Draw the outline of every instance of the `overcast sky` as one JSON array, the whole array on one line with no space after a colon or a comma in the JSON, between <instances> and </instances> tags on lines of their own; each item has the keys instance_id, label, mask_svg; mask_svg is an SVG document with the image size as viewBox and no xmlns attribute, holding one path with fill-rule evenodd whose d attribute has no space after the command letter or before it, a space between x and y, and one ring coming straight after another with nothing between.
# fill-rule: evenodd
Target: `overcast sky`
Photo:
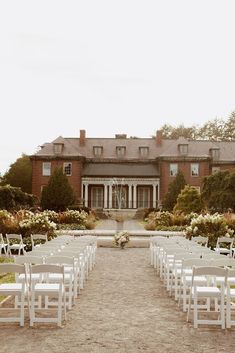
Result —
<instances>
[{"instance_id":1,"label":"overcast sky","mask_svg":"<svg viewBox=\"0 0 235 353\"><path fill-rule=\"evenodd\" d=\"M235 109L235 54L234 47L235 39L235 0L82 0L39 0L0 0L0 9L0 173L3 174L22 152L32 155L43 142L50 142L60 135L64 137L78 137L80 129L86 129L88 137L113 137L115 133L126 133L130 136L149 137L165 123L173 125L183 124L187 126L194 124L202 124L217 117L226 119Z\"/></svg>"}]
</instances>

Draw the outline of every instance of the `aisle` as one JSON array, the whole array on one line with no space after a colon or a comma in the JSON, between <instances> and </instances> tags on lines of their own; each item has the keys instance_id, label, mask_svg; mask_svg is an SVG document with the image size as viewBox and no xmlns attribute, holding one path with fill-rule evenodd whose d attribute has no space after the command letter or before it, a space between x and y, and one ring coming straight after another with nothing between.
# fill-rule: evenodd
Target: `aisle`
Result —
<instances>
[{"instance_id":1,"label":"aisle","mask_svg":"<svg viewBox=\"0 0 235 353\"><path fill-rule=\"evenodd\" d=\"M87 283L73 310L69 312L67 321L63 328L58 328L53 325L39 325L29 329L28 324L23 328L13 324L0 325L0 353L7 353L12 352L17 353L21 352L48 353L135 353L139 352L156 353L203 353L230 352L232 347L235 343L234 331L223 331L215 328L194 330L191 325L186 323L185 314L180 311L173 299L168 297L164 288L152 269L149 265L148 256L148 249L132 248L121 250L117 248L99 248L97 252L97 265L90 275Z\"/></svg>"}]
</instances>

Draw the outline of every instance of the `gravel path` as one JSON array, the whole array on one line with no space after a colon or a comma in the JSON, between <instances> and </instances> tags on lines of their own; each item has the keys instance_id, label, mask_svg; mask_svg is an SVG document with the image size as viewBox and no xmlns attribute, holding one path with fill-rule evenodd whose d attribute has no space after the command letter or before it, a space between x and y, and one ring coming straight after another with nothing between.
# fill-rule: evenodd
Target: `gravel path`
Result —
<instances>
[{"instance_id":1,"label":"gravel path","mask_svg":"<svg viewBox=\"0 0 235 353\"><path fill-rule=\"evenodd\" d=\"M208 328L193 329L191 324L186 323L186 315L179 310L173 299L167 296L165 289L149 264L148 249L132 248L121 250L117 248L99 248L97 254L97 265L90 275L87 283L73 310L69 312L67 321L63 328L58 328L52 325L44 325L38 324L33 328L29 328L28 323L22 328L15 324L0 324L0 353L7 353L30 352L37 353L134 353L139 352L158 353L213 353L232 352L235 345L235 329L223 331L216 327Z\"/></svg>"}]
</instances>

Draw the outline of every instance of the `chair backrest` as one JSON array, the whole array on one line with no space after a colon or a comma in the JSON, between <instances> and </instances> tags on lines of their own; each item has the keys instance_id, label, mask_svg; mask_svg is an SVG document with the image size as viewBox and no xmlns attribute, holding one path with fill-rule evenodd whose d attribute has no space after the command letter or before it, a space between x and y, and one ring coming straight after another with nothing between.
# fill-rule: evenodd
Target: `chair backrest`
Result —
<instances>
[{"instance_id":1,"label":"chair backrest","mask_svg":"<svg viewBox=\"0 0 235 353\"><path fill-rule=\"evenodd\" d=\"M66 265L71 264L69 265L74 265L74 259L71 255L71 257L67 256L62 256L64 255L59 256L55 255L56 256L52 255L53 256L47 257L45 259L45 263L48 264Z\"/></svg>"},{"instance_id":2,"label":"chair backrest","mask_svg":"<svg viewBox=\"0 0 235 353\"><path fill-rule=\"evenodd\" d=\"M2 233L0 233L0 244L4 244L4 241Z\"/></svg>"},{"instance_id":3,"label":"chair backrest","mask_svg":"<svg viewBox=\"0 0 235 353\"><path fill-rule=\"evenodd\" d=\"M228 278L231 277L235 277L235 269L228 269ZM231 285L234 286L234 284Z\"/></svg>"},{"instance_id":4,"label":"chair backrest","mask_svg":"<svg viewBox=\"0 0 235 353\"><path fill-rule=\"evenodd\" d=\"M193 236L191 240L199 244L203 245L207 247L208 243L208 239L210 238L207 237L199 236L195 236L194 238Z\"/></svg>"},{"instance_id":5,"label":"chair backrest","mask_svg":"<svg viewBox=\"0 0 235 353\"><path fill-rule=\"evenodd\" d=\"M17 264L43 264L44 262L44 261L43 257L30 255L28 256L15 256L14 258L14 262Z\"/></svg>"},{"instance_id":6,"label":"chair backrest","mask_svg":"<svg viewBox=\"0 0 235 353\"><path fill-rule=\"evenodd\" d=\"M222 256L220 257L219 257L211 259L211 263L213 266L222 267L226 267L230 266L235 267L235 260L226 256Z\"/></svg>"},{"instance_id":7,"label":"chair backrest","mask_svg":"<svg viewBox=\"0 0 235 353\"><path fill-rule=\"evenodd\" d=\"M217 239L217 243L216 247L219 247L219 244L223 243L228 244L230 244L232 246L234 240L233 238L225 237L220 237Z\"/></svg>"},{"instance_id":8,"label":"chair backrest","mask_svg":"<svg viewBox=\"0 0 235 353\"><path fill-rule=\"evenodd\" d=\"M11 242L12 241L17 241L19 243L23 243L22 236L21 234L6 234L6 238L9 245Z\"/></svg>"},{"instance_id":9,"label":"chair backrest","mask_svg":"<svg viewBox=\"0 0 235 353\"><path fill-rule=\"evenodd\" d=\"M194 266L210 266L211 262L211 260L209 259L199 258L195 257L195 258L188 259L184 259L182 262L182 268L192 268Z\"/></svg>"},{"instance_id":10,"label":"chair backrest","mask_svg":"<svg viewBox=\"0 0 235 353\"><path fill-rule=\"evenodd\" d=\"M33 249L36 245L36 242L34 242L38 240L42 241L41 240L45 243L49 242L48 241L48 239L47 234L31 234L31 239L32 247ZM37 245L39 245L38 243Z\"/></svg>"},{"instance_id":11,"label":"chair backrest","mask_svg":"<svg viewBox=\"0 0 235 353\"><path fill-rule=\"evenodd\" d=\"M195 267L194 265L193 270L193 276L203 276L201 275L210 276L215 276L226 277L227 275L227 269L221 268L222 267L210 266L205 266Z\"/></svg>"},{"instance_id":12,"label":"chair backrest","mask_svg":"<svg viewBox=\"0 0 235 353\"><path fill-rule=\"evenodd\" d=\"M25 273L25 266L20 264L10 263L0 263L0 273L16 273L20 274Z\"/></svg>"},{"instance_id":13,"label":"chair backrest","mask_svg":"<svg viewBox=\"0 0 235 353\"><path fill-rule=\"evenodd\" d=\"M34 265L30 266L30 272L33 273L53 273L64 274L64 266L57 265L51 264L41 264L37 265Z\"/></svg>"}]
</instances>

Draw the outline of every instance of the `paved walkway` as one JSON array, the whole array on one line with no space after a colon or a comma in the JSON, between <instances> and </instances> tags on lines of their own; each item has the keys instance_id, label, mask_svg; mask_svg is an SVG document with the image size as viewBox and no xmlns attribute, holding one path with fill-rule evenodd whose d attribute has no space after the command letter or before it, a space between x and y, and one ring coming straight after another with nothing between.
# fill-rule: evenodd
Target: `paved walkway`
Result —
<instances>
[{"instance_id":1,"label":"paved walkway","mask_svg":"<svg viewBox=\"0 0 235 353\"><path fill-rule=\"evenodd\" d=\"M97 254L97 265L90 275L85 287L74 308L68 313L68 320L62 329L51 325L42 325L38 324L33 328L29 328L28 321L23 329L14 324L0 324L0 353L7 353L107 353L135 353L139 352L156 353L229 353L234 350L235 342L235 329L222 331L218 328L207 328L193 329L191 324L186 323L186 315L179 310L174 300L167 296L165 289L149 264L149 254L148 249L137 249L139 248L121 250L117 248L99 248Z\"/></svg>"}]
</instances>

